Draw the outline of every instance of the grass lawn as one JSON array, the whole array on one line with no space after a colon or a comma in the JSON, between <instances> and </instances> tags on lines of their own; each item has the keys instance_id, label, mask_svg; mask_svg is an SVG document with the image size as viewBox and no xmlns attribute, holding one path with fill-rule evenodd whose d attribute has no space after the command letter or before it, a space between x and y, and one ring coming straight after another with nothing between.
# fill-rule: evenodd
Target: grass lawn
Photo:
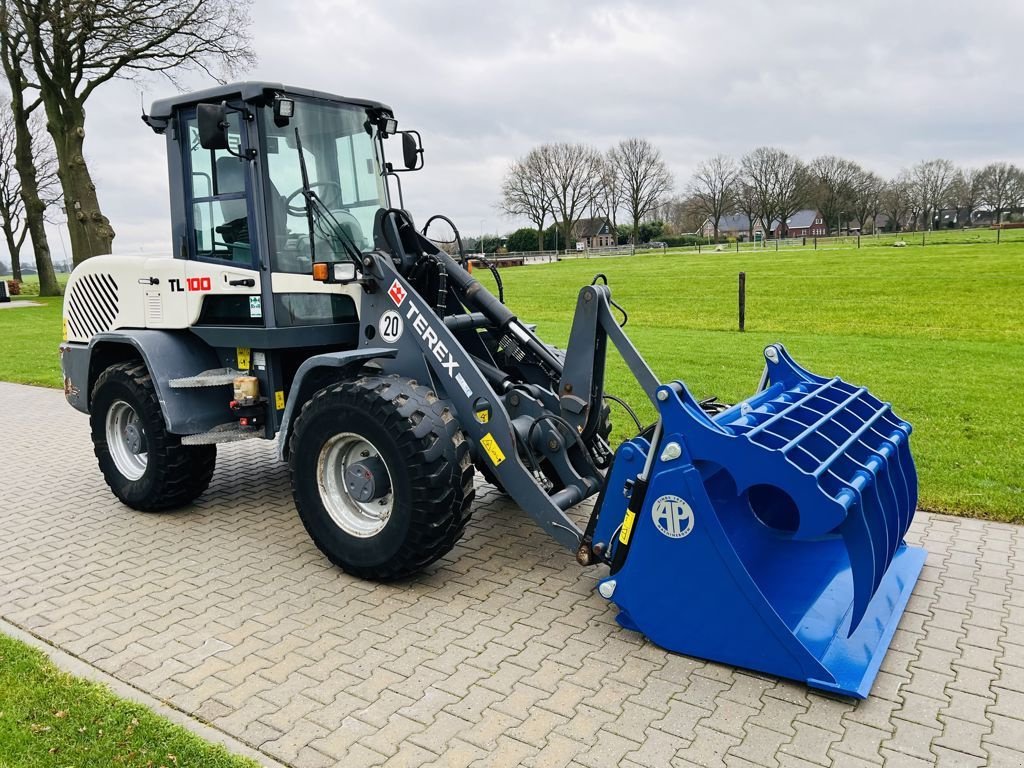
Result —
<instances>
[{"instance_id":1,"label":"grass lawn","mask_svg":"<svg viewBox=\"0 0 1024 768\"><path fill-rule=\"evenodd\" d=\"M782 341L797 361L812 371L867 386L915 426L912 444L920 475L921 508L1024 523L1024 388L1024 242L1004 242L1001 246L955 245L918 248L863 247L858 251L719 253L658 255L580 260L502 270L507 304L525 320L538 323L540 336L556 344L566 342L578 290L600 271L608 276L614 297L629 313L627 332L660 378L683 380L698 397L715 395L730 403L753 393L763 366L762 347ZM655 412L616 356L608 371L608 390L631 401L647 422ZM747 332L737 332L737 273L747 273ZM613 405L617 438L626 437L632 422ZM492 283L486 269L474 273L488 285Z\"/></svg>"},{"instance_id":2,"label":"grass lawn","mask_svg":"<svg viewBox=\"0 0 1024 768\"><path fill-rule=\"evenodd\" d=\"M1024 385L1024 241L1006 240L1000 245L951 244L912 248L864 247L858 250L727 253L680 253L572 261L502 270L509 305L526 321L538 323L542 337L554 343L565 344L578 289L600 271L609 276L615 298L629 313L628 333L660 377L682 379L698 397L714 395L731 402L752 394L763 366L762 348L780 340L800 363L814 372L866 385L916 427L912 441L920 475L921 508L1024 523ZM37 299L43 307L0 310L0 380L59 387L60 299ZM608 390L631 401L646 421L654 411L617 357L609 365ZM739 270L747 272L747 332L737 332L736 282ZM618 438L628 437L630 421L613 406ZM477 270L477 277L489 284L487 270Z\"/></svg>"},{"instance_id":3,"label":"grass lawn","mask_svg":"<svg viewBox=\"0 0 1024 768\"><path fill-rule=\"evenodd\" d=\"M0 635L0 766L107 768L111 766L150 768L161 766L168 768L254 768L257 763L231 754L221 746L208 743L137 704L119 699L103 686L72 677L56 668L42 653L4 635Z\"/></svg>"},{"instance_id":4,"label":"grass lawn","mask_svg":"<svg viewBox=\"0 0 1024 768\"><path fill-rule=\"evenodd\" d=\"M42 305L0 309L0 380L52 387L62 387L62 380L58 350L62 334L62 297L35 297L14 297L13 302L22 299Z\"/></svg>"}]
</instances>

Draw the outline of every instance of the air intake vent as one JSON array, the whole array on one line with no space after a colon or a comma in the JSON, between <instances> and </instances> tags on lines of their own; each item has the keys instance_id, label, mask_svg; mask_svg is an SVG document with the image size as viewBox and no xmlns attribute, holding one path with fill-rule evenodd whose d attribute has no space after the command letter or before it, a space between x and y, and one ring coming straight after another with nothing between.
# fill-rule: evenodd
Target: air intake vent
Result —
<instances>
[{"instance_id":1,"label":"air intake vent","mask_svg":"<svg viewBox=\"0 0 1024 768\"><path fill-rule=\"evenodd\" d=\"M145 300L146 308L146 319L147 325L158 325L163 322L162 305L162 297L159 291L147 291Z\"/></svg>"},{"instance_id":2,"label":"air intake vent","mask_svg":"<svg viewBox=\"0 0 1024 768\"><path fill-rule=\"evenodd\" d=\"M112 328L119 311L118 286L111 275L97 273L84 275L75 281L66 304L66 311L69 329L73 337L88 338Z\"/></svg>"}]
</instances>

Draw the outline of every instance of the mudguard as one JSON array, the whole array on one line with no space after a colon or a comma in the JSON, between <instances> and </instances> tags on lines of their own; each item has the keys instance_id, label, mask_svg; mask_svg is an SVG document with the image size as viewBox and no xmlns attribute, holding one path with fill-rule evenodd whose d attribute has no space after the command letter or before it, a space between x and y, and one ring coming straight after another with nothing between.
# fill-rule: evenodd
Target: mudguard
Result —
<instances>
[{"instance_id":1,"label":"mudguard","mask_svg":"<svg viewBox=\"0 0 1024 768\"><path fill-rule=\"evenodd\" d=\"M97 334L86 344L66 341L60 348L66 396L70 404L80 410L88 412L91 390L96 378L107 365L140 356L150 372L167 428L171 433L184 435L200 433L231 420L229 386L195 389L176 389L169 387L170 380L192 375L221 366L213 349L188 331L138 329L110 331Z\"/></svg>"}]
</instances>

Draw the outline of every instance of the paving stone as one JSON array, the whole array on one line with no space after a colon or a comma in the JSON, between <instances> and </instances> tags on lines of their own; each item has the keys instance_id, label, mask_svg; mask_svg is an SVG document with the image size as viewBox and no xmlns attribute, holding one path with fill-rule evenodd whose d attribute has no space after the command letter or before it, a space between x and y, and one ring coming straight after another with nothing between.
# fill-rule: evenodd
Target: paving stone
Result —
<instances>
[{"instance_id":1,"label":"paving stone","mask_svg":"<svg viewBox=\"0 0 1024 768\"><path fill-rule=\"evenodd\" d=\"M726 766L725 757L730 750L742 743L742 739L706 727L702 725L698 725L695 730L693 742L678 753L684 758L702 766Z\"/></svg>"},{"instance_id":2,"label":"paving stone","mask_svg":"<svg viewBox=\"0 0 1024 768\"><path fill-rule=\"evenodd\" d=\"M778 765L777 755L781 747L789 741L789 737L776 731L753 724L748 721L745 727L745 734L741 743L729 751L728 756L734 756L756 765L763 766L773 766Z\"/></svg>"},{"instance_id":3,"label":"paving stone","mask_svg":"<svg viewBox=\"0 0 1024 768\"><path fill-rule=\"evenodd\" d=\"M780 749L780 763L782 754L798 757L803 760L821 765L827 765L831 762L827 757L828 751L833 743L841 738L841 734L807 723L795 721L794 726L796 733L792 741L782 745Z\"/></svg>"},{"instance_id":4,"label":"paving stone","mask_svg":"<svg viewBox=\"0 0 1024 768\"><path fill-rule=\"evenodd\" d=\"M562 736L556 733L551 733L547 739L545 746L536 754L525 759L523 764L529 768L563 768L572 762L575 756L587 748L584 744Z\"/></svg>"},{"instance_id":5,"label":"paving stone","mask_svg":"<svg viewBox=\"0 0 1024 768\"><path fill-rule=\"evenodd\" d=\"M38 418L67 410L59 392L0 384L8 430L0 444L0 465L22 480L7 489L0 515L0 616L293 766L524 765L533 768L727 765L735 768L833 766L1017 766L1024 751L1024 535L1020 527L919 513L908 538L926 543L931 553L869 699L857 703L820 694L796 683L669 653L615 623L615 609L593 594L598 571L582 570L493 489L480 483L475 516L455 550L421 575L397 586L365 583L331 566L309 541L291 502L287 471L269 442L221 446L212 487L189 508L167 515L140 515L114 502L95 469L85 418ZM61 476L59 489L46 479Z\"/></svg>"}]
</instances>

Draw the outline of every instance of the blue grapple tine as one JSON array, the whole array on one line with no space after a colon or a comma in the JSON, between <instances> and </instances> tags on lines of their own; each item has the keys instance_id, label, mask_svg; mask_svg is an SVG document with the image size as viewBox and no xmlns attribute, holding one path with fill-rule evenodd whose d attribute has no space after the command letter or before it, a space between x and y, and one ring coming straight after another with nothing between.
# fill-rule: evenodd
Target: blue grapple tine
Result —
<instances>
[{"instance_id":1,"label":"blue grapple tine","mask_svg":"<svg viewBox=\"0 0 1024 768\"><path fill-rule=\"evenodd\" d=\"M780 344L765 349L769 369L766 388L711 419L680 382L659 388L658 396L662 433L654 449L644 437L625 442L616 453L593 539L620 554L618 570L602 581L601 593L620 606L619 622L671 650L807 681L811 686L862 697L868 693L924 561L924 551L903 542L917 503L917 478L909 446L910 426L865 388L810 373L796 364ZM639 513L627 512L628 494L644 465L650 465L647 490Z\"/></svg>"}]
</instances>

